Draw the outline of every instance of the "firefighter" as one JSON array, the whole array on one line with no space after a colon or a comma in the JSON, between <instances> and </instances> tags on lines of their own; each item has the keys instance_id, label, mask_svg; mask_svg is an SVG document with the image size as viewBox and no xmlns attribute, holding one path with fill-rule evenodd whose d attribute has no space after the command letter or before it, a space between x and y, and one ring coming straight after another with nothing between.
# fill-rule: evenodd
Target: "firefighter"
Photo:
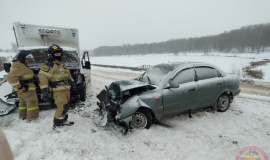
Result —
<instances>
[{"instance_id":1,"label":"firefighter","mask_svg":"<svg viewBox=\"0 0 270 160\"><path fill-rule=\"evenodd\" d=\"M11 70L8 74L7 76L7 80L11 85L17 93L19 100L19 118L24 119L22 120L26 119L30 121L39 117L39 113L38 100L36 92L36 87L33 82L33 78L35 78L35 76L33 72L27 65L33 57L28 51L23 50L21 51L20 51L18 55L12 62Z\"/></svg>"},{"instance_id":2,"label":"firefighter","mask_svg":"<svg viewBox=\"0 0 270 160\"><path fill-rule=\"evenodd\" d=\"M61 60L63 56L63 51L61 47L55 44L52 44L48 49L48 53L50 57L47 62L43 65L41 67L38 76L40 80L40 86L42 93L42 99L45 101L50 101L54 103L57 107L54 117L53 124L53 129L58 131L62 131L63 125L68 125L70 126L74 124L74 122L70 122L67 120L68 116L67 112L70 106L70 88L73 88L74 92L76 90L76 86L72 77L69 71L65 65L61 63Z\"/></svg>"}]
</instances>

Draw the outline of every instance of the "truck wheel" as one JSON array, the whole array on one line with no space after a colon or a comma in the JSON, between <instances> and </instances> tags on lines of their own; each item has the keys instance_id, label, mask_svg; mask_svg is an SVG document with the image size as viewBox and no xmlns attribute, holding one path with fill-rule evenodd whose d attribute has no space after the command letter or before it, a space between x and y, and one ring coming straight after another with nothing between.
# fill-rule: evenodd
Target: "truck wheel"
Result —
<instances>
[{"instance_id":1,"label":"truck wheel","mask_svg":"<svg viewBox=\"0 0 270 160\"><path fill-rule=\"evenodd\" d=\"M221 94L217 101L217 102L216 106L217 104L217 109L219 112L223 112L227 111L228 107L229 109L230 103L230 98L228 94L222 93L224 94Z\"/></svg>"},{"instance_id":2,"label":"truck wheel","mask_svg":"<svg viewBox=\"0 0 270 160\"><path fill-rule=\"evenodd\" d=\"M80 97L81 102L82 101L85 101L86 93L86 85L84 81L83 83L79 84L78 89Z\"/></svg>"},{"instance_id":3,"label":"truck wheel","mask_svg":"<svg viewBox=\"0 0 270 160\"><path fill-rule=\"evenodd\" d=\"M144 128L149 129L152 123L152 119L151 115L149 111L145 109L140 109L134 113L132 117L131 127L134 128L138 129L142 129Z\"/></svg>"}]
</instances>

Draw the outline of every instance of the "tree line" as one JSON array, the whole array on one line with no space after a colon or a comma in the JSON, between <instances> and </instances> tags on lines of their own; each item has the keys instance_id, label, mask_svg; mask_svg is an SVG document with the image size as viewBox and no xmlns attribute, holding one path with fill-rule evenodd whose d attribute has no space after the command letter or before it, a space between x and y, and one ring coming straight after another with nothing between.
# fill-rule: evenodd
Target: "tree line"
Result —
<instances>
[{"instance_id":1,"label":"tree line","mask_svg":"<svg viewBox=\"0 0 270 160\"><path fill-rule=\"evenodd\" d=\"M261 24L246 26L233 30L216 35L212 35L200 37L187 38L177 39L173 39L168 41L162 42L158 42L147 44L136 44L132 45L128 44L125 44L121 46L102 46L95 49L93 51L94 56L106 56L131 55L140 54L163 53L172 53L176 54L183 53L201 52L205 53L212 52L217 52L226 53L230 52L235 53L242 53L246 52L257 53L264 52L265 48L270 46L270 23L266 24Z\"/></svg>"}]
</instances>

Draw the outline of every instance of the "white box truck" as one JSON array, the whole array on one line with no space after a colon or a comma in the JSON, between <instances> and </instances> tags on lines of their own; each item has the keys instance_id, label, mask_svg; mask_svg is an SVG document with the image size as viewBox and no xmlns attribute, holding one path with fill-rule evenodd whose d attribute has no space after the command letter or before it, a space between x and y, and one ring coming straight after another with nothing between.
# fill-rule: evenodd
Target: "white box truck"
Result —
<instances>
[{"instance_id":1,"label":"white box truck","mask_svg":"<svg viewBox=\"0 0 270 160\"><path fill-rule=\"evenodd\" d=\"M26 50L30 52L34 57L34 61L28 64L29 68L33 70L34 74L38 74L41 65L45 63L49 57L47 51L49 46L53 44L57 44L63 48L63 55L62 62L66 65L70 72L76 84L78 89L78 93L71 93L70 103L80 100L81 101L85 101L86 91L86 84L85 80L87 74L89 80L87 81L91 81L90 71L91 67L89 56L89 54L87 51L80 55L79 34L78 29L74 28L70 28L47 26L39 25L27 24L16 22L13 27L17 45L18 45L18 53L22 50ZM0 89L2 94L0 96L0 115L4 115L9 113L10 111L18 106L18 100L16 92L10 93L12 91L12 87L6 82L1 84ZM41 92L38 83L38 79L33 82L37 88L36 92L39 100L39 109L42 110L50 109L56 107L50 102L44 102L41 98ZM9 72L11 64L9 63L5 63L4 66L6 72ZM1 90L5 88L5 91Z\"/></svg>"}]
</instances>

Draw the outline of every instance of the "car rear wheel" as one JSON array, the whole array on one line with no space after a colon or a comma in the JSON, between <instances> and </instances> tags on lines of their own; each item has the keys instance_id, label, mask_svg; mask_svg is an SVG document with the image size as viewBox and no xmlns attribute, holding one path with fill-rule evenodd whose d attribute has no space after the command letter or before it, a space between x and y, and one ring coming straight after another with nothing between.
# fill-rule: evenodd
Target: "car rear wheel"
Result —
<instances>
[{"instance_id":1,"label":"car rear wheel","mask_svg":"<svg viewBox=\"0 0 270 160\"><path fill-rule=\"evenodd\" d=\"M143 129L144 128L149 129L152 123L152 117L150 113L147 109L140 109L134 113L132 117L132 121L131 126L133 128L139 129Z\"/></svg>"},{"instance_id":2,"label":"car rear wheel","mask_svg":"<svg viewBox=\"0 0 270 160\"><path fill-rule=\"evenodd\" d=\"M230 98L228 94L223 94L218 98L217 103L217 108L219 112L223 112L227 111L228 107L229 109L230 103Z\"/></svg>"}]
</instances>

